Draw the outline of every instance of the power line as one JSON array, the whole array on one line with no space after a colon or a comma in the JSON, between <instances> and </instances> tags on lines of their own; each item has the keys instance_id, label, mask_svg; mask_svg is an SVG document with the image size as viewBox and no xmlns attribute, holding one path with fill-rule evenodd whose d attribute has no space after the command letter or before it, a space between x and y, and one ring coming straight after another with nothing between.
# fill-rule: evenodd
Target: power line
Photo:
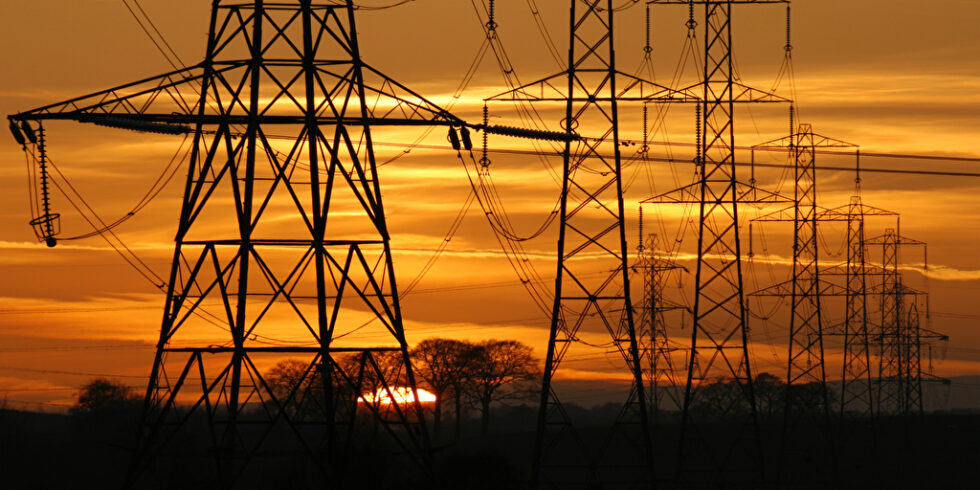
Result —
<instances>
[{"instance_id":1,"label":"power line","mask_svg":"<svg viewBox=\"0 0 980 490\"><path fill-rule=\"evenodd\" d=\"M939 171L935 170L881 168L870 168L862 167L860 172L940 176L980 177L980 172ZM487 148L488 153L531 155L561 158L560 152L550 152L535 150L496 148ZM960 161L971 163L980 163L980 159L919 155L907 155L892 153L883 153L876 156L891 158L907 158L942 161L956 158ZM643 160L662 163L687 163L694 165L693 158L689 159L650 156ZM786 169L793 165L785 164L734 162L737 167L756 167ZM817 170L831 171L854 172L855 168L851 167L816 165ZM451 146L439 145L427 145L419 144L413 146L416 148L438 150L453 150ZM405 147L410 145L401 143L372 142L376 146L382 146ZM603 155L602 158L612 158L612 155ZM851 154L840 152L836 154L847 155ZM862 157L866 155L863 151Z\"/></svg>"},{"instance_id":2,"label":"power line","mask_svg":"<svg viewBox=\"0 0 980 490\"><path fill-rule=\"evenodd\" d=\"M141 379L148 379L148 376L128 375L97 373L76 372L72 371L49 370L26 368L11 366L0 366L0 370L41 373L48 374L55 374L79 376L100 377L128 378Z\"/></svg>"}]
</instances>

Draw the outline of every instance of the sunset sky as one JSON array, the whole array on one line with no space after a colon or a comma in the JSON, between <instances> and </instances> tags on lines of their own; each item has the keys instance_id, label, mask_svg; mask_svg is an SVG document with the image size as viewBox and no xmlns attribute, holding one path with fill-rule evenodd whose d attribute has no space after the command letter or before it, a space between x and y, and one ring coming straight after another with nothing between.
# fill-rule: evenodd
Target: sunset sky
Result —
<instances>
[{"instance_id":1,"label":"sunset sky","mask_svg":"<svg viewBox=\"0 0 980 490\"><path fill-rule=\"evenodd\" d=\"M795 85L784 79L776 91L797 101L799 118L818 133L859 145L862 151L980 158L980 51L980 4L970 0L795 0L792 29ZM0 148L0 395L15 408L58 410L72 402L78 386L96 374L112 375L134 387L144 387L160 325L163 295L98 237L64 242L51 250L36 241L31 229L25 156L10 136ZM172 70L121 2L108 0L24 2L2 0L0 10L0 113L11 114ZM940 376L980 375L980 197L980 177L864 173L861 196L867 204L901 213L901 235L929 242L928 273L923 276L921 248L903 252L909 285L930 292L931 317L926 327L950 335L948 353L933 369ZM435 336L471 339L514 338L530 344L541 357L546 349L548 317L535 306L499 248L478 205L473 205L447 249L402 305L409 343ZM460 99L451 97L485 41L481 1L417 0L395 8L357 12L358 31L364 61L468 121L479 122L483 98L506 90L497 61L488 53ZM376 151L380 162L402 155L380 170L399 286L413 282L472 192L456 153L446 149L445 131L437 128L407 155L403 148L424 133L419 129L378 132ZM144 134L65 122L46 123L51 159L106 222L124 216L152 185L178 149L181 137ZM654 139L653 156L676 158L676 164L632 162L624 170L629 248L636 246L639 201L692 179L693 106L673 105ZM491 152L493 178L519 232L530 234L548 217L561 191L549 173L560 169L561 159ZM743 82L769 90L784 58L785 12L782 6L738 6L734 14L736 59ZM150 205L114 231L158 276L168 274L184 172L180 172ZM521 81L531 81L562 70L549 53L526 1L497 1L499 36ZM143 0L144 9L185 64L197 63L204 54L210 1ZM686 9L662 5L653 9L653 67L658 83L669 85L681 55ZM753 290L788 278L790 226L765 225L765 246L757 236L746 289ZM788 312L783 307L767 322L752 320L754 369L782 374ZM785 106L738 107L736 144L748 146L785 135L788 125ZM644 12L642 2L616 14L617 67L634 74L643 60ZM619 353L599 351L572 356L561 370L571 380L623 379ZM980 163L864 156L861 167L979 173ZM554 278L555 225L524 246L546 289ZM817 175L821 206L845 205L854 190L853 172L824 172ZM537 0L541 17L563 59L567 46L567 0ZM647 231L676 235L685 210L644 206ZM52 205L62 216L62 235L72 237L92 230L57 190ZM623 140L641 138L640 105L621 105ZM825 263L842 263L843 228L827 225ZM791 192L777 170L758 170L761 184ZM491 106L492 123L520 126L509 107ZM676 259L691 269L694 237L689 227ZM818 155L818 164L852 168L853 156ZM492 135L490 149L526 149L527 143ZM867 236L879 236L895 220L869 217ZM559 108L540 108L544 121L558 131ZM675 81L682 86L694 82L691 62ZM603 332L585 332L583 339L600 345L609 338ZM757 162L782 163L784 155L757 153ZM830 345L827 363L839 364L840 353ZM380 7L394 0L364 0L361 4ZM634 298L639 298L641 281L633 279ZM749 219L772 210L750 209ZM689 292L693 277L680 279ZM738 161L748 161L748 151L740 151ZM676 329L679 340L691 331Z\"/></svg>"}]
</instances>

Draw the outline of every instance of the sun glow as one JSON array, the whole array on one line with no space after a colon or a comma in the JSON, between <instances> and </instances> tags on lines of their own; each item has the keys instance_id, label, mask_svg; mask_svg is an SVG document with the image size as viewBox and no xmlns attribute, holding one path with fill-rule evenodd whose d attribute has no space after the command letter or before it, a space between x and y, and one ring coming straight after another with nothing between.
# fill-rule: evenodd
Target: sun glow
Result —
<instances>
[{"instance_id":1,"label":"sun glow","mask_svg":"<svg viewBox=\"0 0 980 490\"><path fill-rule=\"evenodd\" d=\"M415 398L410 387L391 387L390 390L383 387L378 389L375 393L364 394L360 399L361 402L368 403L377 403L382 405L397 404L401 404L414 402ZM421 403L430 403L436 401L436 396L430 392L423 389L417 389L418 396Z\"/></svg>"}]
</instances>

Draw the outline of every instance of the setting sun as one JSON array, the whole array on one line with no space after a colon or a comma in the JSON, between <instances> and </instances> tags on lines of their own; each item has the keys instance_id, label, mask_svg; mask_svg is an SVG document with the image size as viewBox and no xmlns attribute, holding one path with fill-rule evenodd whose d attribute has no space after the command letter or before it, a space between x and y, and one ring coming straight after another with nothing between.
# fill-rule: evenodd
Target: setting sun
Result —
<instances>
[{"instance_id":1,"label":"setting sun","mask_svg":"<svg viewBox=\"0 0 980 490\"><path fill-rule=\"evenodd\" d=\"M394 398L394 402L398 404L414 402L414 396L410 387L394 387L390 389L390 395L389 391L382 387L372 394L366 394L359 400L365 403L377 403L387 405L392 403L392 395ZM430 392L420 388L417 390L420 403L436 402L436 396Z\"/></svg>"}]
</instances>

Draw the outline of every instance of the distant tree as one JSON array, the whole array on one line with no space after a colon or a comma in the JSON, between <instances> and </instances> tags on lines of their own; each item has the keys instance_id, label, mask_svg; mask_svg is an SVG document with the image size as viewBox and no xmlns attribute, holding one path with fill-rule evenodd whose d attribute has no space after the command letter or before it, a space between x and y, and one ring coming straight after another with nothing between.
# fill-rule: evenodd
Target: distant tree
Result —
<instances>
[{"instance_id":1,"label":"distant tree","mask_svg":"<svg viewBox=\"0 0 980 490\"><path fill-rule=\"evenodd\" d=\"M295 416L315 407L324 405L321 403L312 403L313 399L323 401L324 394L322 378L317 366L311 367L307 361L295 359L287 359L279 362L264 375L264 379L277 403L282 404L286 414Z\"/></svg>"},{"instance_id":2,"label":"distant tree","mask_svg":"<svg viewBox=\"0 0 980 490\"><path fill-rule=\"evenodd\" d=\"M732 378L718 378L703 385L698 390L696 400L693 407L705 415L714 416L725 416L730 414L747 413L749 409L745 396L742 385ZM787 386L779 377L763 371L753 379L753 390L757 413L762 417L771 417L781 415L786 406ZM794 395L802 398L799 402L807 404L822 404L822 397L818 387L807 385L794 385L793 390Z\"/></svg>"},{"instance_id":3,"label":"distant tree","mask_svg":"<svg viewBox=\"0 0 980 490\"><path fill-rule=\"evenodd\" d=\"M294 359L287 359L279 362L265 374L264 378L274 396L281 402L285 401L295 390L298 396L309 386L310 380L307 374L309 364L305 361Z\"/></svg>"},{"instance_id":4,"label":"distant tree","mask_svg":"<svg viewBox=\"0 0 980 490\"><path fill-rule=\"evenodd\" d=\"M757 408L759 415L763 417L771 417L782 412L785 404L785 393L786 386L779 377L766 372L762 372L755 377L753 388L755 393Z\"/></svg>"},{"instance_id":5,"label":"distant tree","mask_svg":"<svg viewBox=\"0 0 980 490\"><path fill-rule=\"evenodd\" d=\"M74 415L109 415L131 410L138 407L141 399L131 387L118 383L106 378L97 378L81 387L76 403L68 410Z\"/></svg>"},{"instance_id":6,"label":"distant tree","mask_svg":"<svg viewBox=\"0 0 980 490\"><path fill-rule=\"evenodd\" d=\"M706 416L720 417L747 412L749 408L745 401L740 383L733 379L720 377L697 388L695 396L692 402L692 409Z\"/></svg>"},{"instance_id":7,"label":"distant tree","mask_svg":"<svg viewBox=\"0 0 980 490\"><path fill-rule=\"evenodd\" d=\"M383 398L377 396L380 390L383 396L385 388L403 387L408 383L405 378L404 357L400 351L366 351L360 354L346 356L339 359L340 368L345 374L341 378L345 377L359 389L359 396L374 397L372 404L375 409L381 409ZM345 385L348 383L339 381L337 382Z\"/></svg>"},{"instance_id":8,"label":"distant tree","mask_svg":"<svg viewBox=\"0 0 980 490\"><path fill-rule=\"evenodd\" d=\"M532 387L534 379L538 376L538 361L533 355L531 347L514 340L488 340L477 344L471 373L465 386L466 397L481 411L481 433L486 435L489 425L490 408L492 403L507 400L525 399L534 395Z\"/></svg>"},{"instance_id":9,"label":"distant tree","mask_svg":"<svg viewBox=\"0 0 980 490\"><path fill-rule=\"evenodd\" d=\"M827 408L834 406L837 399L836 392L828 388L825 399L824 385L818 382L811 382L802 384L795 384L786 389L792 390L786 394L794 397L793 403L797 406L809 407L816 410L824 410L825 400L827 403Z\"/></svg>"},{"instance_id":10,"label":"distant tree","mask_svg":"<svg viewBox=\"0 0 980 490\"><path fill-rule=\"evenodd\" d=\"M436 398L433 408L434 433L437 438L441 431L443 400L450 395L454 398L458 437L461 410L462 388L472 375L477 357L478 349L471 343L452 339L430 338L422 341L411 350L410 354L415 375L420 385L432 392Z\"/></svg>"}]
</instances>

